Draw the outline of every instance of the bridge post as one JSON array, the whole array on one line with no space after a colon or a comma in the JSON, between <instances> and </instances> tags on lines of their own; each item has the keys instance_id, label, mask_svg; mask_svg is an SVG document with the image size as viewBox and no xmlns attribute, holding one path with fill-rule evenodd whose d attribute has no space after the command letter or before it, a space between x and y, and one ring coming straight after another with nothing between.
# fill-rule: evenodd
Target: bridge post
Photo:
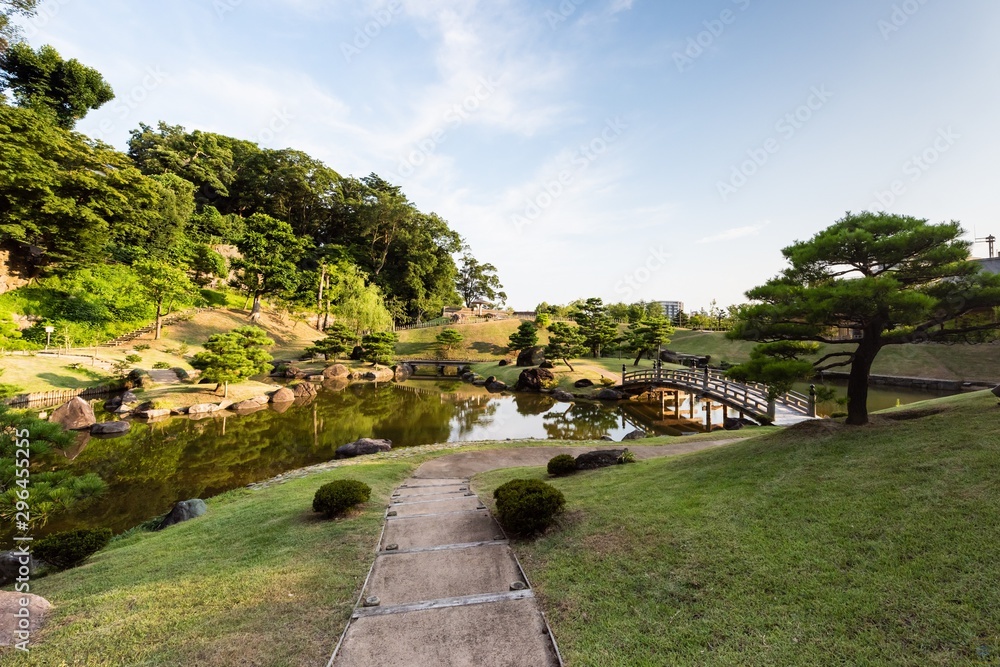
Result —
<instances>
[{"instance_id":1,"label":"bridge post","mask_svg":"<svg viewBox=\"0 0 1000 667\"><path fill-rule=\"evenodd\" d=\"M703 386L706 390L708 389L710 373L707 364L704 370L703 382Z\"/></svg>"},{"instance_id":2,"label":"bridge post","mask_svg":"<svg viewBox=\"0 0 1000 667\"><path fill-rule=\"evenodd\" d=\"M622 366L622 386L624 387L626 380L626 366L624 363Z\"/></svg>"},{"instance_id":3,"label":"bridge post","mask_svg":"<svg viewBox=\"0 0 1000 667\"><path fill-rule=\"evenodd\" d=\"M810 417L816 418L818 413L817 410L817 397L816 386L812 384L809 391L809 399L808 412Z\"/></svg>"},{"instance_id":4,"label":"bridge post","mask_svg":"<svg viewBox=\"0 0 1000 667\"><path fill-rule=\"evenodd\" d=\"M768 405L767 416L769 421L773 424L776 418L776 402L774 398L769 397L768 401Z\"/></svg>"}]
</instances>

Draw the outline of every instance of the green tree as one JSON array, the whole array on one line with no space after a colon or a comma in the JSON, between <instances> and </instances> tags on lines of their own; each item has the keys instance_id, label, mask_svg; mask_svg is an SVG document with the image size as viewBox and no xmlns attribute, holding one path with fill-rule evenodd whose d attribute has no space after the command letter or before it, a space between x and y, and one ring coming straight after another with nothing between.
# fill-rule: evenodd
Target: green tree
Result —
<instances>
[{"instance_id":1,"label":"green tree","mask_svg":"<svg viewBox=\"0 0 1000 667\"><path fill-rule=\"evenodd\" d=\"M353 329L358 339L363 333L386 330L392 327L392 317L388 311L382 291L377 285L370 283L364 273L355 265L344 262L337 265L329 274L330 280L326 292L327 299L332 300L333 306L332 312L337 319Z\"/></svg>"},{"instance_id":2,"label":"green tree","mask_svg":"<svg viewBox=\"0 0 1000 667\"><path fill-rule=\"evenodd\" d=\"M568 359L579 357L586 352L585 337L578 327L570 325L564 322L557 322L550 325L549 330L549 342L546 348L546 356L555 359L562 359L573 372L575 370Z\"/></svg>"},{"instance_id":3,"label":"green tree","mask_svg":"<svg viewBox=\"0 0 1000 667\"><path fill-rule=\"evenodd\" d=\"M618 334L618 328L607 314L601 298L590 298L576 306L571 316L578 325L584 337L584 343L589 349L592 356L596 358L600 357L604 346L613 344Z\"/></svg>"},{"instance_id":4,"label":"green tree","mask_svg":"<svg viewBox=\"0 0 1000 667\"><path fill-rule=\"evenodd\" d=\"M0 402L0 519L6 522L13 522L17 512L25 510L17 505L24 502L33 524L43 525L53 516L71 509L80 509L87 502L105 491L108 486L93 472L78 477L69 470L52 470L57 461L52 449L70 447L75 437L56 423L36 419L25 411L13 411ZM30 454L27 459L17 455L23 443L27 444ZM26 492L29 480L21 470L30 470L30 493Z\"/></svg>"},{"instance_id":5,"label":"green tree","mask_svg":"<svg viewBox=\"0 0 1000 667\"><path fill-rule=\"evenodd\" d=\"M198 202L202 205L208 205L229 196L229 187L234 179L233 151L225 137L196 130L189 133L182 126L173 126L160 122L155 130L146 124L140 124L139 128L131 132L128 154L138 168L146 175L174 174L194 184Z\"/></svg>"},{"instance_id":6,"label":"green tree","mask_svg":"<svg viewBox=\"0 0 1000 667\"><path fill-rule=\"evenodd\" d=\"M481 263L470 254L466 253L462 259L462 263L455 280L456 288L467 306L471 307L473 301L484 300L501 304L505 303L507 297L499 280L496 267L488 263Z\"/></svg>"},{"instance_id":7,"label":"green tree","mask_svg":"<svg viewBox=\"0 0 1000 667\"><path fill-rule=\"evenodd\" d=\"M215 278L221 278L227 275L228 266L225 258L206 244L195 244L191 249L188 259L188 264L193 275L193 282L200 287L205 287Z\"/></svg>"},{"instance_id":8,"label":"green tree","mask_svg":"<svg viewBox=\"0 0 1000 667\"><path fill-rule=\"evenodd\" d=\"M92 109L96 109L114 98L113 90L98 71L83 65L75 59L64 60L55 48L47 45L36 51L25 43L21 42L11 45L0 57L0 90L10 90L19 106L26 107L52 115L61 128L70 129Z\"/></svg>"},{"instance_id":9,"label":"green tree","mask_svg":"<svg viewBox=\"0 0 1000 667\"><path fill-rule=\"evenodd\" d=\"M270 217L264 214L255 214L246 221L246 229L237 243L241 256L233 260L232 265L237 271L233 284L254 300L250 318L251 323L259 321L262 309L261 300L263 296L290 291L297 286L298 264L304 253L306 242L296 236L288 223Z\"/></svg>"},{"instance_id":10,"label":"green tree","mask_svg":"<svg viewBox=\"0 0 1000 667\"><path fill-rule=\"evenodd\" d=\"M11 42L17 40L20 36L20 32L17 27L11 23L11 17L16 15L27 16L34 15L37 9L38 0L0 0L0 54L7 50Z\"/></svg>"},{"instance_id":11,"label":"green tree","mask_svg":"<svg viewBox=\"0 0 1000 667\"><path fill-rule=\"evenodd\" d=\"M143 260L136 263L133 267L138 274L140 283L147 297L156 306L155 341L160 339L164 309L164 305L176 300L191 296L196 290L183 270L162 261L152 260Z\"/></svg>"},{"instance_id":12,"label":"green tree","mask_svg":"<svg viewBox=\"0 0 1000 667\"><path fill-rule=\"evenodd\" d=\"M787 341L825 344L840 349L816 359L809 372L849 366L847 423L859 426L868 422L867 398L870 371L875 358L885 346L917 342L961 340L964 336L998 328L992 317L963 322L962 317L1000 306L1000 275L983 274L978 263L969 261L970 243L961 239L964 232L958 222L931 224L928 220L889 213L850 213L809 240L793 244L782 251L790 265L780 276L746 293L752 304L742 309L741 317L730 337L773 343ZM774 347L760 347L758 359L770 357L774 364L800 360L794 349L778 348L782 355L773 355ZM742 370L750 378L765 378L772 365L761 361ZM851 337L837 336L837 330L851 330Z\"/></svg>"},{"instance_id":13,"label":"green tree","mask_svg":"<svg viewBox=\"0 0 1000 667\"><path fill-rule=\"evenodd\" d=\"M669 319L661 315L657 317L648 317L636 323L631 323L627 332L626 341L629 349L637 353L633 366L637 366L643 355L651 352L669 343L674 331Z\"/></svg>"},{"instance_id":14,"label":"green tree","mask_svg":"<svg viewBox=\"0 0 1000 667\"><path fill-rule=\"evenodd\" d=\"M225 387L224 397L228 397L228 387L231 382L236 383L254 376L266 373L270 370L271 355L265 350L274 344L263 329L253 326L243 326L229 333L212 335L204 345L205 351L198 353L191 362L192 366L202 370L202 377Z\"/></svg>"},{"instance_id":15,"label":"green tree","mask_svg":"<svg viewBox=\"0 0 1000 667\"><path fill-rule=\"evenodd\" d=\"M305 351L312 354L323 354L328 359L332 356L335 362L339 355L351 350L358 339L356 332L344 323L336 322L326 330L326 336Z\"/></svg>"},{"instance_id":16,"label":"green tree","mask_svg":"<svg viewBox=\"0 0 1000 667\"><path fill-rule=\"evenodd\" d=\"M519 326L517 331L509 336L509 348L515 352L519 352L536 347L539 339L538 334L538 328L535 323L524 321Z\"/></svg>"},{"instance_id":17,"label":"green tree","mask_svg":"<svg viewBox=\"0 0 1000 667\"><path fill-rule=\"evenodd\" d=\"M450 328L446 328L437 335L435 340L439 351L446 356L460 346L464 342L465 338L458 330Z\"/></svg>"},{"instance_id":18,"label":"green tree","mask_svg":"<svg viewBox=\"0 0 1000 667\"><path fill-rule=\"evenodd\" d=\"M363 355L363 359L373 364L389 364L395 358L395 346L398 341L398 335L393 332L377 332L363 336L362 341Z\"/></svg>"}]
</instances>

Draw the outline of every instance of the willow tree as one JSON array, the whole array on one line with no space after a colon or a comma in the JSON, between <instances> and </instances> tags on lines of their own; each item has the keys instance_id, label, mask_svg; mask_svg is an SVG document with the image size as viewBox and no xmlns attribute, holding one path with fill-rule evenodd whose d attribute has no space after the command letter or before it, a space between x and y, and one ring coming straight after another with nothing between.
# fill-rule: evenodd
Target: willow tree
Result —
<instances>
[{"instance_id":1,"label":"willow tree","mask_svg":"<svg viewBox=\"0 0 1000 667\"><path fill-rule=\"evenodd\" d=\"M961 239L964 232L958 222L938 224L907 216L868 212L848 215L807 241L795 243L782 251L790 266L772 280L745 293L752 303L742 309L731 337L759 341L754 360L736 371L756 381L787 381L809 375L838 367L849 367L847 424L860 425L868 422L867 400L870 371L877 356L885 346L929 342L964 341L969 336L1000 327L992 310L1000 304L1000 275L983 274L978 263L970 261L970 242Z\"/></svg>"}]
</instances>

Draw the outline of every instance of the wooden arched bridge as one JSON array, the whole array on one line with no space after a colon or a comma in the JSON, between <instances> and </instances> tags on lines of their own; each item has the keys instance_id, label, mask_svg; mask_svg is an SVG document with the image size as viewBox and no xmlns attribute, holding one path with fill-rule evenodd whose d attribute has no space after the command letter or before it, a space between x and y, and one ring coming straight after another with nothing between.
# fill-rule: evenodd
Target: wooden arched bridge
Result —
<instances>
[{"instance_id":1,"label":"wooden arched bridge","mask_svg":"<svg viewBox=\"0 0 1000 667\"><path fill-rule=\"evenodd\" d=\"M745 384L731 381L720 371L709 369L689 369L675 370L659 368L628 372L623 366L621 391L630 395L642 394L658 388L672 389L721 404L757 421L781 425L789 425L817 417L815 397L792 392L780 396L775 400L769 400L768 389L765 385L754 383Z\"/></svg>"}]
</instances>

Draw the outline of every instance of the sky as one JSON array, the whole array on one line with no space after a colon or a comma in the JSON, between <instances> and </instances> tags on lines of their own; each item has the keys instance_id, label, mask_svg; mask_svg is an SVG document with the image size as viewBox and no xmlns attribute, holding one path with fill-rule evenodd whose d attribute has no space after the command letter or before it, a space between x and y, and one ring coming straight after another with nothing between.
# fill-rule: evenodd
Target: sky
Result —
<instances>
[{"instance_id":1,"label":"sky","mask_svg":"<svg viewBox=\"0 0 1000 667\"><path fill-rule=\"evenodd\" d=\"M101 71L118 97L80 122L77 129L124 150L131 129L160 121L306 151L344 175L378 174L399 185L420 209L442 215L466 240L476 258L496 265L512 306L519 309L599 295L606 301L681 300L689 309L741 303L745 291L777 274L784 266L781 249L830 225L849 211L882 210L940 221L959 220L973 237L1000 233L997 110L1000 106L1000 4L993 0L797 0L169 0L47 0L24 28L31 45L51 44L63 53Z\"/></svg>"}]
</instances>

